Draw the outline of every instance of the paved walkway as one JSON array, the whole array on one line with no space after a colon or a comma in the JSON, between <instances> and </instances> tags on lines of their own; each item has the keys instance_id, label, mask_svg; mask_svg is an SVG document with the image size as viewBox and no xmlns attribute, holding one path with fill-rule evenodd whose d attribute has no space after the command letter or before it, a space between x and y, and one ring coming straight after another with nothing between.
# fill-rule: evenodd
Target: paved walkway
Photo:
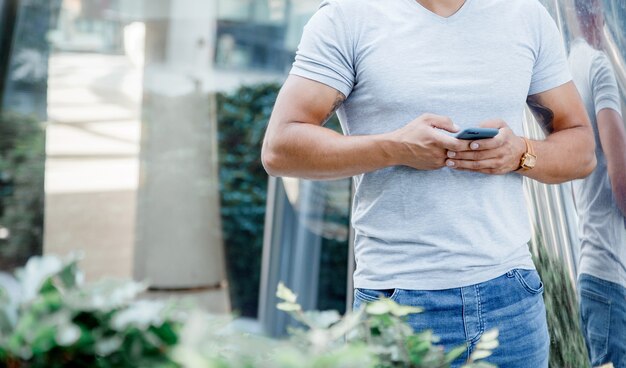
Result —
<instances>
[{"instance_id":1,"label":"paved walkway","mask_svg":"<svg viewBox=\"0 0 626 368\"><path fill-rule=\"evenodd\" d=\"M105 276L128 278L132 277L137 185L139 170L138 158L140 135L141 81L142 71L133 67L124 56L85 54L58 53L51 55L49 69L48 115L50 123L46 131L46 191L44 253L66 254L72 251L83 251L85 257L81 265L88 281Z\"/></svg>"}]
</instances>

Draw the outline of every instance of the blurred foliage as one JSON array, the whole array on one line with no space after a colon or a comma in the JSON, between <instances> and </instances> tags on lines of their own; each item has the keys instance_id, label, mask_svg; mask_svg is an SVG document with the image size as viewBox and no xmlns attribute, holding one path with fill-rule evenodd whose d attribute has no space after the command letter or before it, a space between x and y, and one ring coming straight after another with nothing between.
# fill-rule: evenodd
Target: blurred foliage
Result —
<instances>
[{"instance_id":1,"label":"blurred foliage","mask_svg":"<svg viewBox=\"0 0 626 368\"><path fill-rule=\"evenodd\" d=\"M65 260L52 256L31 258L23 269L16 272L18 288L0 289L0 365L11 367L147 367L176 367L166 353L177 343L182 307L175 307L170 303L135 299L138 295L146 289L146 285L130 281L103 280L88 286L82 285L82 276L78 269L76 256Z\"/></svg>"},{"instance_id":2,"label":"blurred foliage","mask_svg":"<svg viewBox=\"0 0 626 368\"><path fill-rule=\"evenodd\" d=\"M280 86L274 83L243 86L230 94L219 93L216 97L217 104L221 213L231 301L234 309L244 316L255 317L257 313L259 292L268 176L261 163L261 148L264 135ZM319 294L319 306L324 309L335 309L343 311L345 307L346 283L336 280L346 280L348 251L347 241L324 237L322 241L322 254L320 267ZM326 212L324 221L348 225L348 208L344 212L333 210ZM339 130L338 120L335 115L326 125L332 129Z\"/></svg>"},{"instance_id":3,"label":"blurred foliage","mask_svg":"<svg viewBox=\"0 0 626 368\"><path fill-rule=\"evenodd\" d=\"M404 367L408 368L447 367L467 350L466 346L459 347L446 354L442 347L436 345L437 339L430 330L416 334L404 320L408 314L421 312L419 308L402 306L388 299L383 299L369 304L358 311L348 313L342 317L337 311L303 311L296 299L296 295L280 283L276 294L281 301L278 308L288 313L302 324L303 328L291 329L289 340L272 340L262 337L228 333L214 323L198 318L186 324L181 345L174 350L173 358L185 367L209 367L232 368L246 367L265 368L381 368ZM479 361L498 347L496 330L486 332L464 368L486 368L494 366Z\"/></svg>"},{"instance_id":4,"label":"blurred foliage","mask_svg":"<svg viewBox=\"0 0 626 368\"><path fill-rule=\"evenodd\" d=\"M11 288L0 287L0 367L97 367L300 368L389 368L396 367L423 368L450 367L450 363L466 351L465 345L446 353L429 330L416 334L405 321L407 314L420 312L420 308L400 306L387 298L367 305L359 311L342 316L336 311L303 311L292 292L280 283L276 294L281 301L278 307L302 323L303 328L293 329L288 340L274 340L237 331L229 318L212 316L179 303L139 299L147 285L131 281L101 280L93 284L84 285L75 256L64 259L54 256L32 257L23 269L16 271L17 283ZM465 368L487 368L493 366L479 361L498 347L497 330L484 333Z\"/></svg>"},{"instance_id":5,"label":"blurred foliage","mask_svg":"<svg viewBox=\"0 0 626 368\"><path fill-rule=\"evenodd\" d=\"M38 121L32 118L10 113L2 113L0 117L0 227L9 231L6 237L0 237L0 269L9 270L25 263L29 256L41 253L43 232L44 186L44 171L45 159L44 132Z\"/></svg>"},{"instance_id":6,"label":"blurred foliage","mask_svg":"<svg viewBox=\"0 0 626 368\"><path fill-rule=\"evenodd\" d=\"M540 238L538 242L538 257L534 257L535 264L544 284L544 299L546 307L548 326L551 340L550 349L550 367L559 368L585 368L589 367L587 352L580 328L577 294L572 284L571 279L562 262L550 254Z\"/></svg>"}]
</instances>

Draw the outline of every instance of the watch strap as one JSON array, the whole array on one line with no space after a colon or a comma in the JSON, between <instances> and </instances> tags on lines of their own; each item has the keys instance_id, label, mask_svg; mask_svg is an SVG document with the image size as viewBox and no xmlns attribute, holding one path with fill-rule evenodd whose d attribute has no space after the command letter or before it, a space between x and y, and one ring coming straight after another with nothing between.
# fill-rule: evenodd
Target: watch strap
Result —
<instances>
[{"instance_id":1,"label":"watch strap","mask_svg":"<svg viewBox=\"0 0 626 368\"><path fill-rule=\"evenodd\" d=\"M525 166L526 161L528 158L528 156L534 156L532 157L536 159L536 154L535 156L534 148L531 142L528 138L524 137L520 137L524 140L526 147L526 152L521 156L519 167L514 171L524 171L529 170L535 166L531 167Z\"/></svg>"}]
</instances>

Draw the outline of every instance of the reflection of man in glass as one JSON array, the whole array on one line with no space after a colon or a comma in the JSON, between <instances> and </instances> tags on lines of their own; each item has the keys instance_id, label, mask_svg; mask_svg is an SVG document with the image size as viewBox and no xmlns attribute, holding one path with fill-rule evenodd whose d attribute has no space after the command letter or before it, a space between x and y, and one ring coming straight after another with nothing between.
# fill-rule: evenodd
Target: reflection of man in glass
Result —
<instances>
[{"instance_id":1,"label":"reflection of man in glass","mask_svg":"<svg viewBox=\"0 0 626 368\"><path fill-rule=\"evenodd\" d=\"M594 366L611 362L617 367L626 367L626 155L626 135L620 111L620 97L614 72L607 56L603 51L603 18L600 0L576 0L576 7L583 39L578 39L572 43L569 59L573 78L586 106L594 131L596 142L597 167L588 178L574 182L575 198L580 221L581 248L579 277L580 305L583 332L586 340L591 361Z\"/></svg>"},{"instance_id":2,"label":"reflection of man in glass","mask_svg":"<svg viewBox=\"0 0 626 368\"><path fill-rule=\"evenodd\" d=\"M270 174L318 179L333 179L354 176L355 192L352 221L355 231L355 307L384 295L399 303L424 307L426 312L408 317L414 330L433 329L446 349L465 344L464 359L472 352L484 331L498 327L500 347L487 360L501 367L547 368L549 342L541 284L529 251L530 228L522 188L522 175L544 182L556 183L587 176L595 166L591 126L570 75L560 33L546 9L536 0L326 0L305 28L293 68L277 100L264 143L263 161ZM523 112L528 98L553 116L553 130L546 140L534 141L523 139ZM452 137L459 129L479 126L499 129L499 134L492 139L465 141ZM321 126L337 108L345 136Z\"/></svg>"}]
</instances>

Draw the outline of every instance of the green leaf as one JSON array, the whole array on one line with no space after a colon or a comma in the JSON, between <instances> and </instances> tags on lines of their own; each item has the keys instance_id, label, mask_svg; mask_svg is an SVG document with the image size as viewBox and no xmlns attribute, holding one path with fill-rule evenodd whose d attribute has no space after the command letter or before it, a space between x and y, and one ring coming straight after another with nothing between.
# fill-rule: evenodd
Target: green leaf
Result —
<instances>
[{"instance_id":1,"label":"green leaf","mask_svg":"<svg viewBox=\"0 0 626 368\"><path fill-rule=\"evenodd\" d=\"M492 355L492 352L487 350L482 350L478 349L480 350L475 350L471 355L470 359L474 361L484 359Z\"/></svg>"},{"instance_id":2,"label":"green leaf","mask_svg":"<svg viewBox=\"0 0 626 368\"><path fill-rule=\"evenodd\" d=\"M341 319L341 315L336 311L308 311L305 313L305 317L307 320L313 327L321 329L327 329L332 325L336 323Z\"/></svg>"},{"instance_id":3,"label":"green leaf","mask_svg":"<svg viewBox=\"0 0 626 368\"><path fill-rule=\"evenodd\" d=\"M139 330L144 331L148 330L151 326L161 326L164 321L164 316L163 314L165 307L164 303L160 301L150 300L139 300L132 303L126 308L123 309L116 313L111 319L111 326L114 330L123 331L132 328L136 328Z\"/></svg>"},{"instance_id":4,"label":"green leaf","mask_svg":"<svg viewBox=\"0 0 626 368\"><path fill-rule=\"evenodd\" d=\"M403 317L410 314L419 313L423 311L423 309L418 307L409 306L401 305L391 300L386 298L381 299L367 304L366 308L366 312L372 315L376 315L391 314L397 317Z\"/></svg>"},{"instance_id":5,"label":"green leaf","mask_svg":"<svg viewBox=\"0 0 626 368\"><path fill-rule=\"evenodd\" d=\"M468 350L467 346L460 346L453 349L449 352L446 355L445 361L447 365L451 363L458 358L464 353Z\"/></svg>"},{"instance_id":6,"label":"green leaf","mask_svg":"<svg viewBox=\"0 0 626 368\"><path fill-rule=\"evenodd\" d=\"M95 345L95 351L97 355L105 357L110 355L115 352L118 351L122 344L123 340L121 336L115 335L109 338L102 338L97 341Z\"/></svg>"},{"instance_id":7,"label":"green leaf","mask_svg":"<svg viewBox=\"0 0 626 368\"><path fill-rule=\"evenodd\" d=\"M381 299L367 304L365 309L368 314L373 315L382 315L391 313L392 305L390 304L388 299Z\"/></svg>"},{"instance_id":8,"label":"green leaf","mask_svg":"<svg viewBox=\"0 0 626 368\"><path fill-rule=\"evenodd\" d=\"M410 306L400 305L394 302L394 304L391 308L391 313L396 316L399 317L403 317L407 315L412 314L421 313L423 310L423 308Z\"/></svg>"},{"instance_id":9,"label":"green leaf","mask_svg":"<svg viewBox=\"0 0 626 368\"><path fill-rule=\"evenodd\" d=\"M278 303L277 305L277 309L287 312L294 312L299 311L301 310L301 306L295 303L291 303L285 302L283 303Z\"/></svg>"},{"instance_id":10,"label":"green leaf","mask_svg":"<svg viewBox=\"0 0 626 368\"><path fill-rule=\"evenodd\" d=\"M281 282L278 285L276 296L280 299L283 300L288 303L295 303L297 298L297 296L288 288Z\"/></svg>"},{"instance_id":11,"label":"green leaf","mask_svg":"<svg viewBox=\"0 0 626 368\"><path fill-rule=\"evenodd\" d=\"M496 349L499 345L499 342L496 340L487 341L483 341L481 340L476 346L477 349L494 351L492 350Z\"/></svg>"},{"instance_id":12,"label":"green leaf","mask_svg":"<svg viewBox=\"0 0 626 368\"><path fill-rule=\"evenodd\" d=\"M59 326L55 338L55 342L60 346L67 347L72 345L80 339L81 335L81 331L79 327L72 323L66 323L68 324L63 324Z\"/></svg>"},{"instance_id":13,"label":"green leaf","mask_svg":"<svg viewBox=\"0 0 626 368\"><path fill-rule=\"evenodd\" d=\"M496 341L499 336L499 330L497 329L491 329L483 334L481 337L480 341L483 342Z\"/></svg>"},{"instance_id":14,"label":"green leaf","mask_svg":"<svg viewBox=\"0 0 626 368\"><path fill-rule=\"evenodd\" d=\"M68 289L76 287L82 280L83 276L78 269L78 254L76 258L72 259L69 263L65 265L57 275L58 282L63 288Z\"/></svg>"}]
</instances>

